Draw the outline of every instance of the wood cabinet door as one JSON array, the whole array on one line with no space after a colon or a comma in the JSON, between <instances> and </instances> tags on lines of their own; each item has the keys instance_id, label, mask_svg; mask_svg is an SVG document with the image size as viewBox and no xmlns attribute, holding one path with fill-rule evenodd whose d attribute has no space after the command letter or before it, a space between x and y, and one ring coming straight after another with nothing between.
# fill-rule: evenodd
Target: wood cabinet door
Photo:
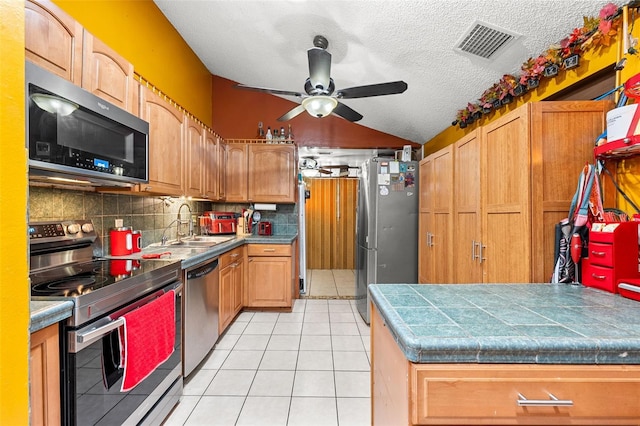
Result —
<instances>
[{"instance_id":1,"label":"wood cabinet door","mask_svg":"<svg viewBox=\"0 0 640 426\"><path fill-rule=\"evenodd\" d=\"M295 202L297 174L297 164L295 156L295 146L291 145L259 144L249 145L248 158L248 200L252 202L270 202L291 203Z\"/></svg>"},{"instance_id":2,"label":"wood cabinet door","mask_svg":"<svg viewBox=\"0 0 640 426\"><path fill-rule=\"evenodd\" d=\"M291 307L291 257L250 257L248 261L247 306L252 307Z\"/></svg>"},{"instance_id":3,"label":"wood cabinet door","mask_svg":"<svg viewBox=\"0 0 640 426\"><path fill-rule=\"evenodd\" d=\"M453 248L454 282L459 283L482 283L482 267L479 259L481 239L481 187L480 158L481 142L479 131L475 130L458 141L455 145L454 190Z\"/></svg>"},{"instance_id":4,"label":"wood cabinet door","mask_svg":"<svg viewBox=\"0 0 640 426\"><path fill-rule=\"evenodd\" d=\"M483 281L489 283L518 283L531 282L531 272L530 166L529 109L531 104L525 104L506 115L482 127L481 175L482 197L481 205L482 217L483 265Z\"/></svg>"},{"instance_id":5,"label":"wood cabinet door","mask_svg":"<svg viewBox=\"0 0 640 426\"><path fill-rule=\"evenodd\" d=\"M205 197L214 201L220 199L219 185L220 181L219 177L220 173L220 168L219 153L220 145L217 137L213 133L206 129L204 130L204 160L203 179L204 183Z\"/></svg>"},{"instance_id":6,"label":"wood cabinet door","mask_svg":"<svg viewBox=\"0 0 640 426\"><path fill-rule=\"evenodd\" d=\"M222 139L218 137L217 140L217 173L216 173L218 180L218 200L226 200L226 145L224 145Z\"/></svg>"},{"instance_id":7,"label":"wood cabinet door","mask_svg":"<svg viewBox=\"0 0 640 426\"><path fill-rule=\"evenodd\" d=\"M52 2L48 0L26 0L25 5L25 55L26 59L59 76L80 86L82 81L82 69L83 29L80 24Z\"/></svg>"},{"instance_id":8,"label":"wood cabinet door","mask_svg":"<svg viewBox=\"0 0 640 426\"><path fill-rule=\"evenodd\" d=\"M61 423L60 400L60 374L58 325L55 324L31 334L29 364L30 414L30 425L57 425Z\"/></svg>"},{"instance_id":9,"label":"wood cabinet door","mask_svg":"<svg viewBox=\"0 0 640 426\"><path fill-rule=\"evenodd\" d=\"M82 84L83 88L133 114L137 114L137 97L133 65L104 43L85 30L83 40L83 55Z\"/></svg>"},{"instance_id":10,"label":"wood cabinet door","mask_svg":"<svg viewBox=\"0 0 640 426\"><path fill-rule=\"evenodd\" d=\"M571 201L576 189L579 176L585 164L593 162L593 148L595 139L606 127L606 112L614 107L610 101L560 101L532 103L531 109L531 174L532 218L532 251L533 282L549 282L554 268L555 234L555 224L568 216Z\"/></svg>"},{"instance_id":11,"label":"wood cabinet door","mask_svg":"<svg viewBox=\"0 0 640 426\"><path fill-rule=\"evenodd\" d=\"M182 195L182 188L181 184L183 161L182 162L183 144L185 136L185 116L157 94L146 87L142 87L141 95L142 99L142 109L141 114L143 119L149 122L149 184L141 184L141 192L160 193L166 195Z\"/></svg>"},{"instance_id":12,"label":"wood cabinet door","mask_svg":"<svg viewBox=\"0 0 640 426\"><path fill-rule=\"evenodd\" d=\"M452 250L453 230L452 226L453 212L453 177L454 155L453 146L449 146L433 154L433 178L436 183L430 187L430 194L432 206L432 222L430 246L433 252L433 272L432 283L453 283L453 271Z\"/></svg>"},{"instance_id":13,"label":"wood cabinet door","mask_svg":"<svg viewBox=\"0 0 640 426\"><path fill-rule=\"evenodd\" d=\"M203 126L190 117L187 117L186 126L186 138L184 146L184 155L185 163L183 183L183 193L188 196L197 197L205 197L203 181L203 168L206 161L206 156Z\"/></svg>"},{"instance_id":14,"label":"wood cabinet door","mask_svg":"<svg viewBox=\"0 0 640 426\"><path fill-rule=\"evenodd\" d=\"M433 170L433 155L431 155L421 161L419 167L419 175L420 183L419 187L420 195L419 205L420 205L419 221L418 256L419 260L418 273L420 283L433 283L433 274L434 262L433 251L431 247L431 238L433 226L433 204L432 189L435 184Z\"/></svg>"},{"instance_id":15,"label":"wood cabinet door","mask_svg":"<svg viewBox=\"0 0 640 426\"><path fill-rule=\"evenodd\" d=\"M428 270L428 268L431 264L430 260L428 257L430 253L428 242L429 242L428 230L428 225L431 219L431 214L422 212L419 215L419 225L418 248L418 282L422 284L428 283L431 275Z\"/></svg>"},{"instance_id":16,"label":"wood cabinet door","mask_svg":"<svg viewBox=\"0 0 640 426\"><path fill-rule=\"evenodd\" d=\"M233 266L233 275L234 275L232 291L232 306L231 306L234 317L242 309L244 302L244 273L245 269L244 264L246 259L243 255Z\"/></svg>"},{"instance_id":17,"label":"wood cabinet door","mask_svg":"<svg viewBox=\"0 0 640 426\"><path fill-rule=\"evenodd\" d=\"M219 334L222 334L226 328L231 322L233 318L233 302L234 267L231 265L220 270L219 277Z\"/></svg>"},{"instance_id":18,"label":"wood cabinet door","mask_svg":"<svg viewBox=\"0 0 640 426\"><path fill-rule=\"evenodd\" d=\"M248 146L245 144L229 144L225 146L225 175L226 179L225 186L225 199L229 202L242 202L248 200L247 187L247 160Z\"/></svg>"}]
</instances>

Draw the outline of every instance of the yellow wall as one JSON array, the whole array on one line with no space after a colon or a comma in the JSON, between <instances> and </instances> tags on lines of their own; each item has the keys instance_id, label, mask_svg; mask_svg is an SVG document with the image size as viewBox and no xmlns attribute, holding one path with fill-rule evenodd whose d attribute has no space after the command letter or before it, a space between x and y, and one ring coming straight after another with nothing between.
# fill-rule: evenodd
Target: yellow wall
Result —
<instances>
[{"instance_id":1,"label":"yellow wall","mask_svg":"<svg viewBox=\"0 0 640 426\"><path fill-rule=\"evenodd\" d=\"M617 45L606 48L601 48L591 52L586 52L581 59L581 65L575 69L567 71L561 70L557 77L542 79L539 87L516 99L510 104L485 116L480 120L462 129L458 126L450 126L423 145L423 152L426 156L457 141L463 136L475 129L509 112L525 103L537 101L544 99L599 71L612 66L617 62ZM467 104L461 103L460 110ZM455 121L455 116L452 116L450 121ZM468 102L474 102L476 99L469 99ZM477 95L480 97L482 90Z\"/></svg>"},{"instance_id":2,"label":"yellow wall","mask_svg":"<svg viewBox=\"0 0 640 426\"><path fill-rule=\"evenodd\" d=\"M54 2L80 23L90 32L127 59L134 65L134 70L211 128L212 118L212 77L210 73L151 0L83 0L54 0Z\"/></svg>"},{"instance_id":3,"label":"yellow wall","mask_svg":"<svg viewBox=\"0 0 640 426\"><path fill-rule=\"evenodd\" d=\"M24 2L15 0L0 0L0 32L2 39L0 46L0 135L1 144L0 153L0 222L3 226L0 241L0 425L27 425L29 421L28 414L29 298L26 227L27 203L27 180L26 157L24 146L25 135L24 124Z\"/></svg>"},{"instance_id":4,"label":"yellow wall","mask_svg":"<svg viewBox=\"0 0 640 426\"><path fill-rule=\"evenodd\" d=\"M597 72L612 66L619 61L622 50L619 41L621 37L616 37L616 43L606 48L602 47L585 53L581 59L581 64L577 69L566 71L561 71L557 77L543 80L538 88L519 98L514 102L486 116L464 129L460 129L459 126L450 126L423 145L423 153L425 157L455 142L471 131L511 111L524 103L542 100ZM640 207L640 156L632 159L617 162L617 165L609 166L611 170L616 169L617 180L620 185L636 205ZM622 84L631 77L640 72L640 55L628 55L626 66L617 76L618 84ZM616 206L630 215L636 212L619 194L616 198ZM636 38L640 37L640 17L633 26L633 34ZM595 140L598 135L594 135L594 144ZM456 118L452 116L451 121Z\"/></svg>"}]
</instances>

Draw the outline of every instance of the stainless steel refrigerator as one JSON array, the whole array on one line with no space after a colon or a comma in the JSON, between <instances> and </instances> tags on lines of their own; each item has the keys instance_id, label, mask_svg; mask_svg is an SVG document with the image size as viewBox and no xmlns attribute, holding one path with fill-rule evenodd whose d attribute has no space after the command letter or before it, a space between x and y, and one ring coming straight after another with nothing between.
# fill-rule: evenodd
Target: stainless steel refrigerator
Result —
<instances>
[{"instance_id":1,"label":"stainless steel refrigerator","mask_svg":"<svg viewBox=\"0 0 640 426\"><path fill-rule=\"evenodd\" d=\"M417 283L418 255L418 163L414 161L410 162L403 162L390 159L375 158L366 161L362 166L358 194L356 233L357 244L356 265L356 305L364 320L369 323L368 284Z\"/></svg>"}]
</instances>

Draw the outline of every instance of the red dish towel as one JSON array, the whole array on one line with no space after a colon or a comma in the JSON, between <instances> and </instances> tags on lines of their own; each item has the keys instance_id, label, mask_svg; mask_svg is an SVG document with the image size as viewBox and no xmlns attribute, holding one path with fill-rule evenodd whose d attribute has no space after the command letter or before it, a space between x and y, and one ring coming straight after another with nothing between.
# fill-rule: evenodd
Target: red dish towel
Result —
<instances>
[{"instance_id":1,"label":"red dish towel","mask_svg":"<svg viewBox=\"0 0 640 426\"><path fill-rule=\"evenodd\" d=\"M175 292L171 290L153 301L141 307L122 316L125 324L120 328L121 364L124 370L121 392L126 392L132 389L150 375L156 368L167 360L174 351L175 335Z\"/></svg>"}]
</instances>

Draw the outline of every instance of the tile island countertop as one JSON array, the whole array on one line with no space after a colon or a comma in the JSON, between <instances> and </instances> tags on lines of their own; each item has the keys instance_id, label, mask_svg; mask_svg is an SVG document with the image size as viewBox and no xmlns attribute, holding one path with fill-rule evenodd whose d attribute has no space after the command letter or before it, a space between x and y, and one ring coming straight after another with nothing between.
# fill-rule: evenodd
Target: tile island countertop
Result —
<instances>
[{"instance_id":1,"label":"tile island countertop","mask_svg":"<svg viewBox=\"0 0 640 426\"><path fill-rule=\"evenodd\" d=\"M579 285L553 284L427 284L379 284L368 286L371 300L387 325L394 339L409 362L420 363L585 364L640 364L640 303L623 297Z\"/></svg>"}]
</instances>

